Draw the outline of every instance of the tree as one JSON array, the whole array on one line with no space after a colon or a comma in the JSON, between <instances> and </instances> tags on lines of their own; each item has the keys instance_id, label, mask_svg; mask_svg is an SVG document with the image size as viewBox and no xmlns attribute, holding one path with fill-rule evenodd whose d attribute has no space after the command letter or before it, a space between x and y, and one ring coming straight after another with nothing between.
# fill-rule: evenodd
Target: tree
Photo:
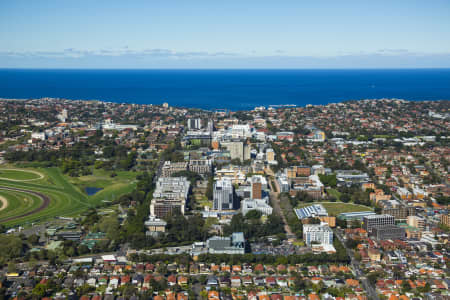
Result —
<instances>
[{"instance_id":1,"label":"tree","mask_svg":"<svg viewBox=\"0 0 450 300\"><path fill-rule=\"evenodd\" d=\"M37 296L41 298L46 295L47 290L47 286L43 284L39 283L33 288L32 293L32 294Z\"/></svg>"},{"instance_id":2,"label":"tree","mask_svg":"<svg viewBox=\"0 0 450 300\"><path fill-rule=\"evenodd\" d=\"M115 215L103 218L99 225L99 227L100 231L106 233L108 238L113 240L118 238L120 224L116 216Z\"/></svg>"},{"instance_id":3,"label":"tree","mask_svg":"<svg viewBox=\"0 0 450 300\"><path fill-rule=\"evenodd\" d=\"M39 236L35 234L33 234L28 237L28 242L33 245L34 245L38 244L39 240Z\"/></svg>"},{"instance_id":4,"label":"tree","mask_svg":"<svg viewBox=\"0 0 450 300\"><path fill-rule=\"evenodd\" d=\"M342 202L348 203L351 199L350 195L345 193L343 194L341 194L340 199Z\"/></svg>"},{"instance_id":5,"label":"tree","mask_svg":"<svg viewBox=\"0 0 450 300\"><path fill-rule=\"evenodd\" d=\"M355 249L357 247L358 243L359 242L353 239L348 239L346 242L346 246L351 249Z\"/></svg>"},{"instance_id":6,"label":"tree","mask_svg":"<svg viewBox=\"0 0 450 300\"><path fill-rule=\"evenodd\" d=\"M208 179L207 189L205 195L209 200L213 199L213 191L214 181L214 177L212 176L211 175Z\"/></svg>"},{"instance_id":7,"label":"tree","mask_svg":"<svg viewBox=\"0 0 450 300\"><path fill-rule=\"evenodd\" d=\"M372 272L374 273L370 273L367 277L367 278L372 285L374 285L377 281L380 278L384 278L384 274L381 272Z\"/></svg>"},{"instance_id":8,"label":"tree","mask_svg":"<svg viewBox=\"0 0 450 300\"><path fill-rule=\"evenodd\" d=\"M324 185L332 187L336 187L337 185L337 181L336 174L324 175L326 174L320 174L319 176L320 180Z\"/></svg>"},{"instance_id":9,"label":"tree","mask_svg":"<svg viewBox=\"0 0 450 300\"><path fill-rule=\"evenodd\" d=\"M9 263L8 264L8 273L16 273L17 271L16 264L12 262L11 262Z\"/></svg>"},{"instance_id":10,"label":"tree","mask_svg":"<svg viewBox=\"0 0 450 300\"><path fill-rule=\"evenodd\" d=\"M0 258L3 258L7 260L10 260L14 258L20 257L23 253L25 249L25 246L22 241L18 236L12 235L0 235Z\"/></svg>"},{"instance_id":11,"label":"tree","mask_svg":"<svg viewBox=\"0 0 450 300\"><path fill-rule=\"evenodd\" d=\"M255 210L251 210L244 216L248 219L257 219L261 218L262 214L260 211Z\"/></svg>"}]
</instances>

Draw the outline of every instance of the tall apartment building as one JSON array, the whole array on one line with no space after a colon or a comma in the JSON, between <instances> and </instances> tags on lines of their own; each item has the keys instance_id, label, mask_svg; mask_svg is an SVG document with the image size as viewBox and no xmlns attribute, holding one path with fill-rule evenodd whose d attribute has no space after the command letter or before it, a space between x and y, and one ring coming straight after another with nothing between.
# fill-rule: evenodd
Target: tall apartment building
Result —
<instances>
[{"instance_id":1,"label":"tall apartment building","mask_svg":"<svg viewBox=\"0 0 450 300\"><path fill-rule=\"evenodd\" d=\"M214 129L214 124L213 120L209 119L211 120L208 120L207 127L207 131L211 134L213 133Z\"/></svg>"},{"instance_id":2,"label":"tall apartment building","mask_svg":"<svg viewBox=\"0 0 450 300\"><path fill-rule=\"evenodd\" d=\"M233 159L238 159L241 161L249 160L250 158L250 146L245 143L246 142L238 141L234 141L230 142L225 142L221 144L230 152L230 158Z\"/></svg>"},{"instance_id":3,"label":"tall apartment building","mask_svg":"<svg viewBox=\"0 0 450 300\"><path fill-rule=\"evenodd\" d=\"M187 125L189 130L201 129L202 127L202 122L200 118L191 118L187 120Z\"/></svg>"},{"instance_id":4,"label":"tall apartment building","mask_svg":"<svg viewBox=\"0 0 450 300\"><path fill-rule=\"evenodd\" d=\"M231 180L225 178L220 180L219 180L214 184L213 195L213 209L221 211L224 210L230 210L235 209L234 189Z\"/></svg>"},{"instance_id":5,"label":"tall apartment building","mask_svg":"<svg viewBox=\"0 0 450 300\"><path fill-rule=\"evenodd\" d=\"M187 200L190 189L190 183L186 177L160 177L157 182L152 201L150 205L150 212L151 216L155 216L161 218L166 216L176 211L178 211L183 214L185 213L186 205Z\"/></svg>"},{"instance_id":6,"label":"tall apartment building","mask_svg":"<svg viewBox=\"0 0 450 300\"><path fill-rule=\"evenodd\" d=\"M258 176L255 176L251 177L251 198L254 199L262 199L262 185L261 178Z\"/></svg>"},{"instance_id":7,"label":"tall apartment building","mask_svg":"<svg viewBox=\"0 0 450 300\"><path fill-rule=\"evenodd\" d=\"M303 227L303 238L306 244L309 246L314 242L316 242L325 245L332 245L333 243L333 232L330 227L326 224L322 223L323 224L304 224Z\"/></svg>"},{"instance_id":8,"label":"tall apartment building","mask_svg":"<svg viewBox=\"0 0 450 300\"><path fill-rule=\"evenodd\" d=\"M363 219L363 227L368 233L372 233L373 228L382 226L391 225L395 225L395 218L391 215L381 214L383 215L374 215L364 216Z\"/></svg>"}]
</instances>

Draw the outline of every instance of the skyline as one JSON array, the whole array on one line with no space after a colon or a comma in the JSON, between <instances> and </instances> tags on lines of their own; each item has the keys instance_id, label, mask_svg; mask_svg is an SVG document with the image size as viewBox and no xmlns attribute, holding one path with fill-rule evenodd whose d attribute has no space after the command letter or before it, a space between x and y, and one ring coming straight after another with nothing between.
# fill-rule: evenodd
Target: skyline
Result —
<instances>
[{"instance_id":1,"label":"skyline","mask_svg":"<svg viewBox=\"0 0 450 300\"><path fill-rule=\"evenodd\" d=\"M177 0L170 3L138 1L131 6L119 1L79 1L75 3L48 0L37 3L22 1L0 3L0 68L36 68L179 69L211 69L230 68L237 69L318 68L322 69L375 68L450 68L450 3L446 1L434 1L430 4L419 1L380 1L376 3L361 1L306 3L287 1L280 5L268 2L247 1L243 4L233 0L226 3L199 1L187 4Z\"/></svg>"}]
</instances>

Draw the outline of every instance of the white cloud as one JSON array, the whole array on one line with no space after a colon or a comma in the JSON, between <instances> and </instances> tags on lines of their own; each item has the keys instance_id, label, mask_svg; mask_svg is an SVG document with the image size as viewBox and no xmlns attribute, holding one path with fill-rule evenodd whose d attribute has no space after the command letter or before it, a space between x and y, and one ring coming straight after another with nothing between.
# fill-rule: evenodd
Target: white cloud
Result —
<instances>
[{"instance_id":1,"label":"white cloud","mask_svg":"<svg viewBox=\"0 0 450 300\"><path fill-rule=\"evenodd\" d=\"M145 56L152 57L175 58L190 58L234 56L238 55L237 53L223 52L190 51L176 51L168 49L161 49L157 48L153 49L133 50L126 46L120 49L81 50L73 48L69 48L58 51L6 51L0 52L1 56L25 57L50 58L79 58L93 56L134 56L141 57Z\"/></svg>"}]
</instances>

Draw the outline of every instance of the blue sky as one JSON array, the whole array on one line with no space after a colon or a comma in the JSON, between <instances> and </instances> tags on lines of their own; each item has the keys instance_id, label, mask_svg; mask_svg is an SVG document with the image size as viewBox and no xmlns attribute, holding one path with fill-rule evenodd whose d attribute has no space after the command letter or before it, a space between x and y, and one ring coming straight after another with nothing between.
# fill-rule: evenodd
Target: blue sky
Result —
<instances>
[{"instance_id":1,"label":"blue sky","mask_svg":"<svg viewBox=\"0 0 450 300\"><path fill-rule=\"evenodd\" d=\"M36 1L15 0L11 1L0 1L0 67L7 68L242 68L395 68L450 67L450 0L420 0L346 0L336 1L284 0L276 1L230 0L224 1L204 0L146 0L116 1L112 0Z\"/></svg>"}]
</instances>

